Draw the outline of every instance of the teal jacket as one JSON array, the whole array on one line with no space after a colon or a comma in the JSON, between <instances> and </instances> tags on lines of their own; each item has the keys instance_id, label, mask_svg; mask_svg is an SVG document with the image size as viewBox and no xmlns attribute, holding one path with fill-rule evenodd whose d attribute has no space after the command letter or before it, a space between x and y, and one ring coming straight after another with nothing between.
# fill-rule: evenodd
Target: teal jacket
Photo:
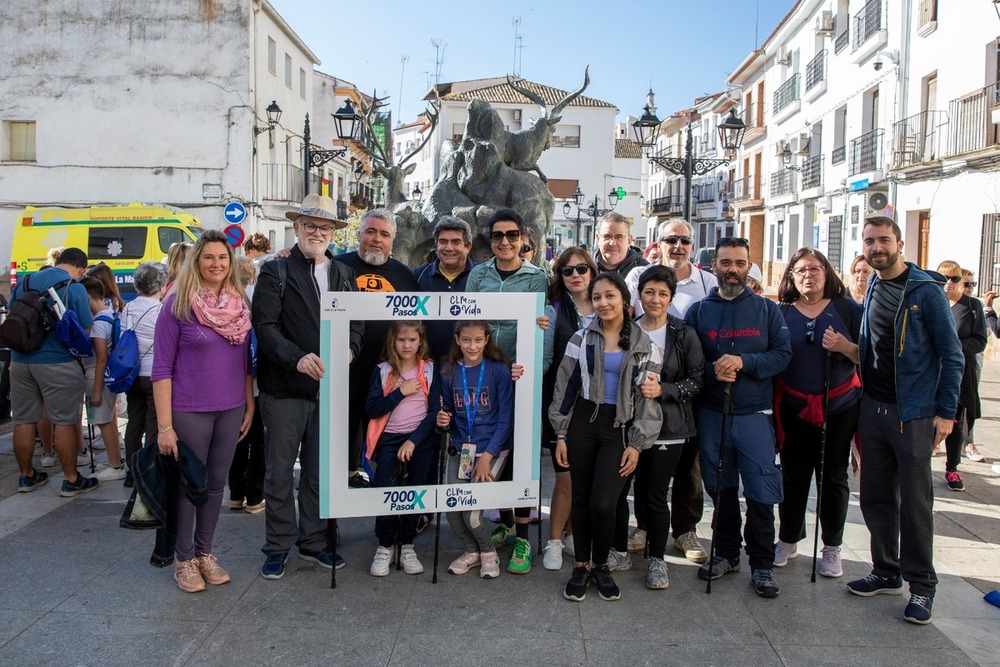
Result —
<instances>
[{"instance_id":1,"label":"teal jacket","mask_svg":"<svg viewBox=\"0 0 1000 667\"><path fill-rule=\"evenodd\" d=\"M496 258L492 258L474 267L470 273L466 285L466 292L520 293L547 293L548 281L542 269L528 262L523 262L517 272L505 280L501 279L496 267ZM510 363L515 361L517 322L513 321L489 321L497 344Z\"/></svg>"},{"instance_id":2,"label":"teal jacket","mask_svg":"<svg viewBox=\"0 0 1000 667\"><path fill-rule=\"evenodd\" d=\"M964 363L964 359L948 300L942 288L932 277L910 262L906 262L910 270L894 320L895 381L897 404L901 422L938 416L950 420L955 418ZM876 272L869 284L859 343L861 364L865 366L870 349L870 336L868 312L874 287L879 279Z\"/></svg>"}]
</instances>

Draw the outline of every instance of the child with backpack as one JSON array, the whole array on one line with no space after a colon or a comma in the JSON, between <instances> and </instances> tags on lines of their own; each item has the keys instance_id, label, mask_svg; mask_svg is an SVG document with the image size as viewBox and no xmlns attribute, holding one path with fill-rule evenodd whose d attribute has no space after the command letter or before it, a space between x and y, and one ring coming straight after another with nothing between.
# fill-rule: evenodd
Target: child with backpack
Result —
<instances>
[{"instance_id":1,"label":"child with backpack","mask_svg":"<svg viewBox=\"0 0 1000 667\"><path fill-rule=\"evenodd\" d=\"M370 418L366 439L366 457L376 463L375 486L388 488L405 485L409 467L418 470L426 469L426 458L434 456L434 426L437 412L432 408L440 405L440 388L434 363L429 358L429 349L424 325L417 321L393 321L388 330L385 346L385 360L377 365L373 372L365 408ZM417 532L417 513L398 516L377 516L374 529L379 543L370 570L372 576L387 576L394 556L392 549L398 539L401 545L399 561L406 574L420 574L424 569L414 551L413 542Z\"/></svg>"},{"instance_id":2,"label":"child with backpack","mask_svg":"<svg viewBox=\"0 0 1000 667\"><path fill-rule=\"evenodd\" d=\"M90 390L87 397L89 403L88 420L90 424L96 424L100 430L108 458L108 464L97 470L94 476L101 481L123 480L127 473L121 457L115 395L105 385L105 369L107 365L109 352L117 340L120 325L117 312L105 305L105 291L101 280L87 276L80 283L86 288L94 321L90 334L94 349L94 356L83 359L84 370Z\"/></svg>"},{"instance_id":3,"label":"child with backpack","mask_svg":"<svg viewBox=\"0 0 1000 667\"><path fill-rule=\"evenodd\" d=\"M484 321L461 321L457 323L448 363L443 368L441 376L443 406L437 414L436 424L441 429L450 428L452 444L446 466L448 484L475 482L491 482L499 479L512 447L514 398L512 373L494 340L488 323ZM480 578L491 579L499 576L499 558L481 508L472 511L447 513L449 524L462 541L465 551L447 568L451 574L460 575L480 566Z\"/></svg>"}]
</instances>

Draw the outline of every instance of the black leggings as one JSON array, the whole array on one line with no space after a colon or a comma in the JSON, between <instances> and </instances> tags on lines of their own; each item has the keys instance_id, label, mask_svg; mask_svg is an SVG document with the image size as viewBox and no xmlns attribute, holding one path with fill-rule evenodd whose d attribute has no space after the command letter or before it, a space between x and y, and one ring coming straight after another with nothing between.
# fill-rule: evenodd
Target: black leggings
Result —
<instances>
[{"instance_id":1,"label":"black leggings","mask_svg":"<svg viewBox=\"0 0 1000 667\"><path fill-rule=\"evenodd\" d=\"M967 425L966 421L968 412L960 403L956 412L955 419L952 430L945 439L946 453L946 472L956 471L961 461L961 451L962 447L965 443L965 438Z\"/></svg>"},{"instance_id":2,"label":"black leggings","mask_svg":"<svg viewBox=\"0 0 1000 667\"><path fill-rule=\"evenodd\" d=\"M596 565L606 564L615 530L616 503L626 480L619 473L625 442L625 427L614 427L616 405L598 404L581 399L576 402L567 433L567 448L572 486L572 521L576 562L592 562Z\"/></svg>"}]
</instances>

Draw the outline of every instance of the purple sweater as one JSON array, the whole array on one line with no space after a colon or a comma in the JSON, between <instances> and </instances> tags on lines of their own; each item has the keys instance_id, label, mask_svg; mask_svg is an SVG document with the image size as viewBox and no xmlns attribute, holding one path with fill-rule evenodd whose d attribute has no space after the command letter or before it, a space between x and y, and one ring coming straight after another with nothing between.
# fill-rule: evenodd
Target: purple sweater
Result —
<instances>
[{"instance_id":1,"label":"purple sweater","mask_svg":"<svg viewBox=\"0 0 1000 667\"><path fill-rule=\"evenodd\" d=\"M172 294L165 301L156 323L154 339L154 358L151 381L172 379L172 410L182 412L212 412L228 410L245 404L249 336L239 345L232 345L211 328L200 324L192 313L190 321L177 320L172 312L174 298Z\"/></svg>"}]
</instances>

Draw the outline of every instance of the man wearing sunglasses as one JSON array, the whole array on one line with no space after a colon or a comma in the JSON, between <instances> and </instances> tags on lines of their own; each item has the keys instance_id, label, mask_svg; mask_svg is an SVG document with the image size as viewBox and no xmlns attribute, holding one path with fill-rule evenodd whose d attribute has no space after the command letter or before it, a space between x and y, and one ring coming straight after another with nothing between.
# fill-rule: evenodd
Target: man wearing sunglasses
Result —
<instances>
[{"instance_id":1,"label":"man wearing sunglasses","mask_svg":"<svg viewBox=\"0 0 1000 667\"><path fill-rule=\"evenodd\" d=\"M685 445L675 471L671 497L671 519L674 548L691 561L700 564L708 561L708 554L698 539L695 529L703 517L704 493L696 439L691 438ZM659 224L657 236L660 251L658 263L673 270L677 281L675 293L667 312L676 317L684 318L690 307L707 296L719 283L714 275L695 266L690 260L693 247L693 229L684 220L670 220ZM638 292L639 278L650 266L639 266L632 269L626 278L637 318L643 314ZM645 548L643 508L637 506L636 513L638 526L629 537L628 549L636 553ZM616 543L615 550L621 550L622 546Z\"/></svg>"},{"instance_id":2,"label":"man wearing sunglasses","mask_svg":"<svg viewBox=\"0 0 1000 667\"><path fill-rule=\"evenodd\" d=\"M605 215L598 226L595 239L597 249L595 260L600 271L615 271L624 278L636 267L649 265L643 257L642 252L632 247L633 238L630 232L630 224L627 218L613 210Z\"/></svg>"},{"instance_id":3,"label":"man wearing sunglasses","mask_svg":"<svg viewBox=\"0 0 1000 667\"><path fill-rule=\"evenodd\" d=\"M707 296L718 283L716 277L710 272L701 270L690 261L693 248L693 231L690 225L682 220L672 220L660 223L657 235L660 253L659 264L673 269L677 282L677 289L668 311L672 315L683 318L691 305ZM642 310L638 297L637 289L639 278L647 267L641 266L631 270L625 278L631 293L636 316L642 316Z\"/></svg>"},{"instance_id":4,"label":"man wearing sunglasses","mask_svg":"<svg viewBox=\"0 0 1000 667\"><path fill-rule=\"evenodd\" d=\"M774 599L779 592L773 576L775 535L773 507L783 499L782 477L775 461L772 382L786 368L792 357L788 328L776 303L756 296L746 284L751 265L748 240L741 238L723 238L718 240L715 267L719 285L710 295L689 310L687 320L698 335L705 353L705 386L700 396L697 423L702 475L715 504L715 558L697 571L700 578L713 580L740 570L741 524L739 489L741 481L746 502L745 547L751 569L751 583L759 596Z\"/></svg>"},{"instance_id":5,"label":"man wearing sunglasses","mask_svg":"<svg viewBox=\"0 0 1000 667\"><path fill-rule=\"evenodd\" d=\"M903 617L913 624L930 624L937 579L933 563L933 484L930 464L933 448L951 432L957 410L964 360L947 297L932 277L912 263L902 261L903 243L899 226L888 217L866 218L862 231L864 257L875 271L867 290L859 346L863 389L858 425L862 436L861 509L871 536L872 574L847 584L850 592L865 597L903 593L903 579L908 582L911 596Z\"/></svg>"}]
</instances>

